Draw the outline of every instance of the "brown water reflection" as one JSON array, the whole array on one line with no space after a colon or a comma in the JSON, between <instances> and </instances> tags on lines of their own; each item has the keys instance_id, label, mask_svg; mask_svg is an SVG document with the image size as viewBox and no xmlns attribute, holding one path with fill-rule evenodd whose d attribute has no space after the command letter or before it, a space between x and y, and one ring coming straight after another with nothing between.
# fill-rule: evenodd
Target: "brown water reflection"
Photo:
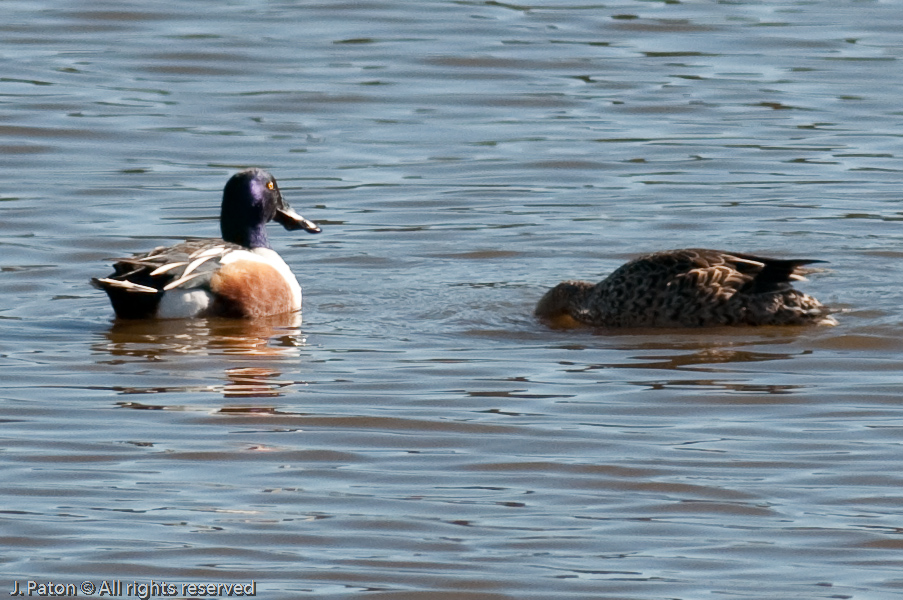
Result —
<instances>
[{"instance_id":1,"label":"brown water reflection","mask_svg":"<svg viewBox=\"0 0 903 600\"><path fill-rule=\"evenodd\" d=\"M173 362L183 355L201 356L246 357L257 362L263 359L284 359L299 356L299 348L304 345L300 313L293 313L255 320L213 319L171 320L115 320L102 341L95 343L92 349L99 354L109 354L110 360L98 359L98 364L117 365L137 359L150 362ZM223 385L152 386L148 387L112 386L111 389L121 394L156 394L178 392L206 392L221 393L225 399L254 398L274 398L283 396L285 389L302 382L284 378L277 361L271 364L223 367ZM164 406L151 406L130 402L118 404L135 408L171 408ZM254 407L247 410L262 411L275 409ZM233 413L242 407L230 407Z\"/></svg>"},{"instance_id":2,"label":"brown water reflection","mask_svg":"<svg viewBox=\"0 0 903 600\"><path fill-rule=\"evenodd\" d=\"M112 356L142 357L148 360L161 360L165 355L186 354L265 356L297 356L297 347L304 344L300 313L290 313L257 320L220 319L128 320L116 319L105 336L107 341L94 344L93 349L97 352L108 353Z\"/></svg>"},{"instance_id":3,"label":"brown water reflection","mask_svg":"<svg viewBox=\"0 0 903 600\"><path fill-rule=\"evenodd\" d=\"M810 353L806 350L790 353L760 352L727 348L713 348L709 347L687 354L635 356L629 357L632 362L624 362L584 366L588 370L614 368L653 369L712 372L724 372L724 369L710 365L741 363L754 363L779 360L788 360L801 354Z\"/></svg>"}]
</instances>

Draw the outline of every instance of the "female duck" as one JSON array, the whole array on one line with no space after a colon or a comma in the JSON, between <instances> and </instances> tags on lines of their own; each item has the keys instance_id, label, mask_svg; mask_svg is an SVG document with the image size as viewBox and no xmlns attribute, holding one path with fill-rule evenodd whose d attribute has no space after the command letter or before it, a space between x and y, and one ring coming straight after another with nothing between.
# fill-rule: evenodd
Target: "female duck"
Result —
<instances>
[{"instance_id":1,"label":"female duck","mask_svg":"<svg viewBox=\"0 0 903 600\"><path fill-rule=\"evenodd\" d=\"M224 187L220 222L223 239L195 239L170 247L159 247L147 253L117 260L109 277L92 279L92 284L107 293L117 316L124 318L175 318L219 316L241 318L253 318L301 310L301 288L287 264L269 246L266 229L267 222L274 220L288 230L303 229L311 233L321 232L317 225L294 212L284 200L272 175L261 169L250 169L235 174Z\"/></svg>"},{"instance_id":2,"label":"female duck","mask_svg":"<svg viewBox=\"0 0 903 600\"><path fill-rule=\"evenodd\" d=\"M777 325L836 324L828 309L816 299L793 288L792 281L804 280L802 266L821 261L813 260L784 260L704 249L684 249L649 254L626 263L601 282L567 281L557 285L544 295L535 309L536 316L555 327L575 327L581 325L600 327L707 327L731 325Z\"/></svg>"}]
</instances>

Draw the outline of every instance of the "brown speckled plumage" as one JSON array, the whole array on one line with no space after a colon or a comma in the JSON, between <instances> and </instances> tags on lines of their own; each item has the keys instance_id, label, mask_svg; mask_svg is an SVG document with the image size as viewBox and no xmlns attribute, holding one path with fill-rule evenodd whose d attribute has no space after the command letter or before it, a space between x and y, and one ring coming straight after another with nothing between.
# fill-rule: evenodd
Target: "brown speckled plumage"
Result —
<instances>
[{"instance_id":1,"label":"brown speckled plumage","mask_svg":"<svg viewBox=\"0 0 903 600\"><path fill-rule=\"evenodd\" d=\"M545 294L536 307L535 315L554 326L637 327L706 327L736 325L796 325L836 323L828 310L816 299L793 288L792 281L803 279L800 268L817 260L784 260L704 249L684 249L649 254L626 263L601 282L565 281Z\"/></svg>"}]
</instances>

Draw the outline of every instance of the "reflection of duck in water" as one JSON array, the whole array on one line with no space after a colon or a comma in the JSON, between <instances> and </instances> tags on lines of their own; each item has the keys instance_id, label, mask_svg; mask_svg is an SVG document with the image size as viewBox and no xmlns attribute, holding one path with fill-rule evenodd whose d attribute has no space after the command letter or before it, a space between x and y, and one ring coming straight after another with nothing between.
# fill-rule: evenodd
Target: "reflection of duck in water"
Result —
<instances>
[{"instance_id":1,"label":"reflection of duck in water","mask_svg":"<svg viewBox=\"0 0 903 600\"><path fill-rule=\"evenodd\" d=\"M169 362L187 356L215 356L219 355L246 356L297 357L306 342L301 328L301 312L293 312L254 319L213 318L185 320L161 319L116 319L97 341L93 348L98 354L108 354L116 359L120 357L134 357L152 361Z\"/></svg>"},{"instance_id":2,"label":"reflection of duck in water","mask_svg":"<svg viewBox=\"0 0 903 600\"><path fill-rule=\"evenodd\" d=\"M567 281L559 284L544 295L535 309L536 316L554 326L571 327L582 325L601 327L705 327L729 325L783 325L836 324L829 311L816 299L793 288L791 282L804 279L802 266L819 260L783 260L703 249L684 249L649 254L626 263L601 282Z\"/></svg>"},{"instance_id":3,"label":"reflection of duck in water","mask_svg":"<svg viewBox=\"0 0 903 600\"><path fill-rule=\"evenodd\" d=\"M260 317L301 310L301 288L288 266L269 245L266 230L267 222L274 220L289 230L303 229L314 234L321 230L317 225L294 212L284 200L272 175L262 169L250 169L233 175L224 188L221 215L222 239L194 239L172 247L159 247L148 253L118 260L114 266L115 272L107 278L94 278L91 283L108 294L117 316L125 318L173 318L218 316L244 318Z\"/></svg>"},{"instance_id":4,"label":"reflection of duck in water","mask_svg":"<svg viewBox=\"0 0 903 600\"><path fill-rule=\"evenodd\" d=\"M91 349L100 357L98 364L132 364L137 370L135 374L147 373L149 377L137 377L127 385L116 385L109 389L123 395L167 394L184 392L221 394L226 397L282 397L292 386L304 384L292 378L284 379L282 374L296 367L306 341L301 330L301 312L291 312L257 319L206 318L185 320L165 319L115 319L107 330L98 335ZM148 408L190 410L178 402L166 399L161 404L123 403L135 408ZM143 363L154 363L158 366L150 371L144 371ZM195 375L183 383L185 368ZM252 407L247 410L260 411L260 407Z\"/></svg>"}]
</instances>

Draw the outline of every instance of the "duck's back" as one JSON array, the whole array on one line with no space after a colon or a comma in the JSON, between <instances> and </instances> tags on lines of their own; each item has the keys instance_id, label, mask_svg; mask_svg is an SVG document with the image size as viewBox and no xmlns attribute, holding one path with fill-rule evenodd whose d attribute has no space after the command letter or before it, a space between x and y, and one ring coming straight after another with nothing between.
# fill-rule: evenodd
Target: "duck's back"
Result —
<instances>
[{"instance_id":1,"label":"duck's back","mask_svg":"<svg viewBox=\"0 0 903 600\"><path fill-rule=\"evenodd\" d=\"M612 327L705 327L725 325L781 325L810 324L830 318L822 305L815 299L792 288L792 281L802 279L799 268L816 260L783 260L705 249L684 249L650 254L626 263L588 292L574 317L585 324Z\"/></svg>"},{"instance_id":2,"label":"duck's back","mask_svg":"<svg viewBox=\"0 0 903 600\"><path fill-rule=\"evenodd\" d=\"M125 318L180 318L198 316L254 317L300 310L301 289L288 267L275 252L267 248L250 249L218 239L195 239L170 247L159 247L150 252L118 260L114 265L114 272L110 277L91 280L93 284L107 292L117 316Z\"/></svg>"}]
</instances>

